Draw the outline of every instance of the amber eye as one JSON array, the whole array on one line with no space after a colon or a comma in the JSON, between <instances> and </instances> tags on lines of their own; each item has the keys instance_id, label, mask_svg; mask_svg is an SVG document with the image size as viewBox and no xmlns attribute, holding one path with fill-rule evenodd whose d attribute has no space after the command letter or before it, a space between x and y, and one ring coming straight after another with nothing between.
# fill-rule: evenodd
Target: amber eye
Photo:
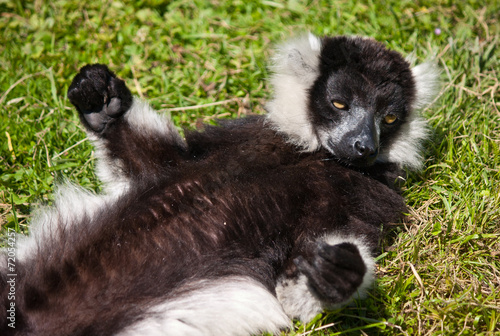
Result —
<instances>
[{"instance_id":1,"label":"amber eye","mask_svg":"<svg viewBox=\"0 0 500 336\"><path fill-rule=\"evenodd\" d=\"M392 124L397 120L397 116L393 114L389 114L384 117L384 122L387 124Z\"/></svg>"},{"instance_id":2,"label":"amber eye","mask_svg":"<svg viewBox=\"0 0 500 336\"><path fill-rule=\"evenodd\" d=\"M347 105L338 101L334 101L332 102L335 108L339 109L343 110L347 108Z\"/></svg>"}]
</instances>

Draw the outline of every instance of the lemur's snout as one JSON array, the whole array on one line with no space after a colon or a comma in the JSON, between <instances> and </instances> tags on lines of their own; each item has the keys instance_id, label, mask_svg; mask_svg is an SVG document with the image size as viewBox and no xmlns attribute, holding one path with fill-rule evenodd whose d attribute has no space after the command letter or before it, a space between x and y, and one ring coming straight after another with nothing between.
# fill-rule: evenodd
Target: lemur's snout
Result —
<instances>
[{"instance_id":1,"label":"lemur's snout","mask_svg":"<svg viewBox=\"0 0 500 336\"><path fill-rule=\"evenodd\" d=\"M355 130L356 130L351 141L351 156L357 165L366 166L372 165L378 157L379 151L378 133L375 126L375 122L373 116L367 114L359 123Z\"/></svg>"}]
</instances>

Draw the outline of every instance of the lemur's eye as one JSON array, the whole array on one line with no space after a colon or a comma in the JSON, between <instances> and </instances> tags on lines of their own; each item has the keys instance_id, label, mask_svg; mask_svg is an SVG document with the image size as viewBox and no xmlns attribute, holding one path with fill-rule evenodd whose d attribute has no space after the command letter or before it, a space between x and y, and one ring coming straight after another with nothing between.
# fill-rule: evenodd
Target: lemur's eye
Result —
<instances>
[{"instance_id":1,"label":"lemur's eye","mask_svg":"<svg viewBox=\"0 0 500 336\"><path fill-rule=\"evenodd\" d=\"M347 105L341 102L337 101L332 101L333 106L338 109L344 110L347 109Z\"/></svg>"},{"instance_id":2,"label":"lemur's eye","mask_svg":"<svg viewBox=\"0 0 500 336\"><path fill-rule=\"evenodd\" d=\"M394 123L399 118L395 115L393 114L389 114L384 117L384 122L389 125Z\"/></svg>"}]
</instances>

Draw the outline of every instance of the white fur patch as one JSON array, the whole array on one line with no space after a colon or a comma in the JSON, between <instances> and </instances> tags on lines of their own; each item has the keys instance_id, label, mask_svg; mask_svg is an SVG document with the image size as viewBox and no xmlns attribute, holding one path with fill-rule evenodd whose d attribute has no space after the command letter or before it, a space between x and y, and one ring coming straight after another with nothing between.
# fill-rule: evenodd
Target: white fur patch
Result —
<instances>
[{"instance_id":1,"label":"white fur patch","mask_svg":"<svg viewBox=\"0 0 500 336\"><path fill-rule=\"evenodd\" d=\"M307 151L314 151L320 146L319 142L307 114L308 90L313 84L318 75L319 58L321 47L321 40L314 35L310 34L286 43L278 48L271 67L273 74L269 80L274 90L274 96L266 106L268 112L267 118L272 128L288 137L289 142L302 148Z\"/></svg>"},{"instance_id":2,"label":"white fur patch","mask_svg":"<svg viewBox=\"0 0 500 336\"><path fill-rule=\"evenodd\" d=\"M161 115L156 111L146 102L136 97L135 97L131 107L124 116L125 119L134 130L140 133L145 133L149 136L153 136L157 134L163 136L167 136L171 142L181 146L184 146L184 141L170 118L164 115Z\"/></svg>"},{"instance_id":3,"label":"white fur patch","mask_svg":"<svg viewBox=\"0 0 500 336\"><path fill-rule=\"evenodd\" d=\"M107 206L113 197L98 195L79 186L67 182L56 188L54 206L43 207L36 210L30 223L30 230L28 236L18 235L16 255L19 260L22 261L36 254L39 247L45 243L58 238L61 232L68 229L73 225L80 222L79 219L85 216L91 218L93 214Z\"/></svg>"},{"instance_id":4,"label":"white fur patch","mask_svg":"<svg viewBox=\"0 0 500 336\"><path fill-rule=\"evenodd\" d=\"M318 314L322 312L326 305L316 297L311 291L308 284L308 280L306 276L301 274L298 278L289 279L284 277L279 279L276 288L276 294L278 299L287 315L291 318L296 318L305 323L309 322L313 318Z\"/></svg>"},{"instance_id":5,"label":"white fur patch","mask_svg":"<svg viewBox=\"0 0 500 336\"><path fill-rule=\"evenodd\" d=\"M355 298L363 298L368 288L372 286L375 278L375 262L371 255L369 245L368 247L362 238L353 236L340 236L336 234L329 234L319 240L331 245L336 245L346 242L354 244L358 249L367 269L362 282L356 294L346 301L338 304L334 306L328 305L313 294L309 286L307 278L304 274L295 279L289 279L283 278L278 280L276 291L277 296L288 316L292 318L297 318L303 322L308 322L321 312L326 308L334 309L346 304Z\"/></svg>"},{"instance_id":6,"label":"white fur patch","mask_svg":"<svg viewBox=\"0 0 500 336\"><path fill-rule=\"evenodd\" d=\"M276 333L282 329L291 327L291 321L283 311L279 302L263 285L249 278L241 277L229 277L214 281L204 280L189 285L182 289L185 294L151 308L147 313L147 317L124 330L118 336L147 336L231 336L259 334L265 331Z\"/></svg>"},{"instance_id":7,"label":"white fur patch","mask_svg":"<svg viewBox=\"0 0 500 336\"><path fill-rule=\"evenodd\" d=\"M171 119L166 116L158 114L147 102L135 97L131 108L125 113L123 117L129 124L133 131L146 137L166 137L171 143L185 148L185 143ZM110 154L106 146L106 142L97 136L89 132L88 136L95 146L95 153L97 160L96 169L96 173L98 177L103 184L105 193L112 195L120 195L128 190L130 182L123 172L123 165L119 159Z\"/></svg>"},{"instance_id":8,"label":"white fur patch","mask_svg":"<svg viewBox=\"0 0 500 336\"><path fill-rule=\"evenodd\" d=\"M396 138L389 148L381 152L377 161L384 162L396 163L401 167L416 171L422 168L423 163L422 148L423 141L428 137L429 131L425 119L418 115L417 112L412 112L406 122L402 126Z\"/></svg>"},{"instance_id":9,"label":"white fur patch","mask_svg":"<svg viewBox=\"0 0 500 336\"><path fill-rule=\"evenodd\" d=\"M321 41L318 37L311 33L309 33L308 36L309 44L312 50L317 51L319 52L321 49Z\"/></svg>"},{"instance_id":10,"label":"white fur patch","mask_svg":"<svg viewBox=\"0 0 500 336\"><path fill-rule=\"evenodd\" d=\"M397 137L386 151L380 153L379 157L379 161L396 163L403 167L413 170L417 170L421 169L423 159L421 153L422 142L428 137L429 133L426 121L421 115L421 110L433 102L440 89L440 83L439 78L440 72L436 64L431 62L427 62L412 68L412 73L416 83L416 96L409 116L406 123L402 127Z\"/></svg>"},{"instance_id":11,"label":"white fur patch","mask_svg":"<svg viewBox=\"0 0 500 336\"><path fill-rule=\"evenodd\" d=\"M426 107L433 102L439 91L441 86L440 78L440 70L436 63L432 62L426 62L412 68L412 72L414 79L416 83L416 97L413 106L413 110L417 111L422 109Z\"/></svg>"},{"instance_id":12,"label":"white fur patch","mask_svg":"<svg viewBox=\"0 0 500 336\"><path fill-rule=\"evenodd\" d=\"M95 171L98 178L102 184L104 193L110 195L118 196L126 192L129 188L130 182L123 172L123 168L121 162L118 158L112 156L106 146L105 140L103 140L97 136L89 132L87 134L89 139L94 146L94 151L96 159L97 158Z\"/></svg>"}]
</instances>

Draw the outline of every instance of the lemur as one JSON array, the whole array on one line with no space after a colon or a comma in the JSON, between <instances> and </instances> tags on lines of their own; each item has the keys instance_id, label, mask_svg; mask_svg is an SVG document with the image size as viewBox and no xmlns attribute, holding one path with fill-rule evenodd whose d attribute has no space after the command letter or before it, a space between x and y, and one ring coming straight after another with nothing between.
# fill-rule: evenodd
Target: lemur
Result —
<instances>
[{"instance_id":1,"label":"lemur","mask_svg":"<svg viewBox=\"0 0 500 336\"><path fill-rule=\"evenodd\" d=\"M53 205L36 211L31 222L29 236L17 236L15 289L15 329L9 327L11 301L8 296L12 278L7 267L8 253L3 250L0 264L0 335L62 336L67 335L247 335L289 329L294 318L307 322L324 309L340 306L361 295L374 283L374 261L386 225L400 220L407 208L395 182L405 169L418 169L422 166L421 146L428 132L420 111L433 100L438 89L438 72L432 62L413 67L398 53L371 39L359 37L317 37L310 34L283 43L274 57L270 82L273 92L264 114L219 122L181 135L169 118L154 111L148 103L133 96L123 81L102 64L86 65L77 74L68 90L68 97L77 110L98 158L96 170L105 190L97 194L70 183L59 187Z\"/></svg>"}]
</instances>

